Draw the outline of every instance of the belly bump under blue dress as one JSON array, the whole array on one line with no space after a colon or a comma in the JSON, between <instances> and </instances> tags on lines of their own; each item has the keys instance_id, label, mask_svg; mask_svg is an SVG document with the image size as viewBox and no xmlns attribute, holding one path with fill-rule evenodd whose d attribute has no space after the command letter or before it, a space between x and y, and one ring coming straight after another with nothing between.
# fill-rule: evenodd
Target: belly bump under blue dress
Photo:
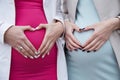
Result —
<instances>
[{"instance_id":1,"label":"belly bump under blue dress","mask_svg":"<svg viewBox=\"0 0 120 80\"><path fill-rule=\"evenodd\" d=\"M120 73L118 65L114 52L110 43L109 40L96 52L91 52L89 53L85 52L80 51L82 50L74 51L66 51L67 54L66 55L68 70L68 74L69 80L120 80ZM76 18L75 23L81 28L83 28L89 25L91 25L95 23L100 21L95 8L94 4L92 0L79 0L78 3L77 7ZM86 42L91 35L92 35L93 31L89 31L81 33L75 32L74 35L82 44Z\"/></svg>"}]
</instances>

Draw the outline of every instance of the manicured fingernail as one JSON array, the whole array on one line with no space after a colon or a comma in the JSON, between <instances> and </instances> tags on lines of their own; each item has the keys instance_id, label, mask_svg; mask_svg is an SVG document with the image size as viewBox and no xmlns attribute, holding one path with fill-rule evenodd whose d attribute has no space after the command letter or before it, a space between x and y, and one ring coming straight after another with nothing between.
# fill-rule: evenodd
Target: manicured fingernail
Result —
<instances>
[{"instance_id":1,"label":"manicured fingernail","mask_svg":"<svg viewBox=\"0 0 120 80\"><path fill-rule=\"evenodd\" d=\"M81 50L84 52L86 50Z\"/></svg>"},{"instance_id":2,"label":"manicured fingernail","mask_svg":"<svg viewBox=\"0 0 120 80\"><path fill-rule=\"evenodd\" d=\"M25 56L23 57L27 58L29 57Z\"/></svg>"},{"instance_id":3,"label":"manicured fingernail","mask_svg":"<svg viewBox=\"0 0 120 80\"><path fill-rule=\"evenodd\" d=\"M40 55L35 56L37 55L34 56L36 59L40 57Z\"/></svg>"},{"instance_id":4,"label":"manicured fingernail","mask_svg":"<svg viewBox=\"0 0 120 80\"><path fill-rule=\"evenodd\" d=\"M35 56L33 57L37 59L38 57L39 56Z\"/></svg>"},{"instance_id":5,"label":"manicured fingernail","mask_svg":"<svg viewBox=\"0 0 120 80\"><path fill-rule=\"evenodd\" d=\"M51 54L49 53L48 51L47 55Z\"/></svg>"},{"instance_id":6,"label":"manicured fingernail","mask_svg":"<svg viewBox=\"0 0 120 80\"><path fill-rule=\"evenodd\" d=\"M90 53L90 51L87 51L87 53Z\"/></svg>"},{"instance_id":7,"label":"manicured fingernail","mask_svg":"<svg viewBox=\"0 0 120 80\"><path fill-rule=\"evenodd\" d=\"M45 56L44 54L42 57L42 60Z\"/></svg>"},{"instance_id":8,"label":"manicured fingernail","mask_svg":"<svg viewBox=\"0 0 120 80\"><path fill-rule=\"evenodd\" d=\"M38 27L34 28L37 29L38 29Z\"/></svg>"},{"instance_id":9,"label":"manicured fingernail","mask_svg":"<svg viewBox=\"0 0 120 80\"><path fill-rule=\"evenodd\" d=\"M76 48L75 51L78 51Z\"/></svg>"},{"instance_id":10,"label":"manicured fingernail","mask_svg":"<svg viewBox=\"0 0 120 80\"><path fill-rule=\"evenodd\" d=\"M80 31L84 31L85 28L81 28L81 29L78 30Z\"/></svg>"},{"instance_id":11,"label":"manicured fingernail","mask_svg":"<svg viewBox=\"0 0 120 80\"><path fill-rule=\"evenodd\" d=\"M40 54L40 51L36 52L39 54Z\"/></svg>"},{"instance_id":12,"label":"manicured fingernail","mask_svg":"<svg viewBox=\"0 0 120 80\"><path fill-rule=\"evenodd\" d=\"M35 54L40 54L37 52L35 52Z\"/></svg>"},{"instance_id":13,"label":"manicured fingernail","mask_svg":"<svg viewBox=\"0 0 120 80\"><path fill-rule=\"evenodd\" d=\"M39 55L38 55L37 58L41 56Z\"/></svg>"},{"instance_id":14,"label":"manicured fingernail","mask_svg":"<svg viewBox=\"0 0 120 80\"><path fill-rule=\"evenodd\" d=\"M30 56L30 59L34 59L34 57Z\"/></svg>"},{"instance_id":15,"label":"manicured fingernail","mask_svg":"<svg viewBox=\"0 0 120 80\"><path fill-rule=\"evenodd\" d=\"M82 31L82 29L79 29L79 31Z\"/></svg>"},{"instance_id":16,"label":"manicured fingernail","mask_svg":"<svg viewBox=\"0 0 120 80\"><path fill-rule=\"evenodd\" d=\"M96 52L96 50L93 51Z\"/></svg>"},{"instance_id":17,"label":"manicured fingernail","mask_svg":"<svg viewBox=\"0 0 120 80\"><path fill-rule=\"evenodd\" d=\"M32 27L32 31L35 31L37 29L33 28Z\"/></svg>"},{"instance_id":18,"label":"manicured fingernail","mask_svg":"<svg viewBox=\"0 0 120 80\"><path fill-rule=\"evenodd\" d=\"M83 31L85 28L82 28Z\"/></svg>"}]
</instances>

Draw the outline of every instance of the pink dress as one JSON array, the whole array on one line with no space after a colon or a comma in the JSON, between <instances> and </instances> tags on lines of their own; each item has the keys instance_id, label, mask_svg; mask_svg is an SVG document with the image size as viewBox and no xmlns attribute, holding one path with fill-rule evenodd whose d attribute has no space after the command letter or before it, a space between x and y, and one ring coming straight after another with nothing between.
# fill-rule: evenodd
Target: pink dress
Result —
<instances>
[{"instance_id":1,"label":"pink dress","mask_svg":"<svg viewBox=\"0 0 120 80\"><path fill-rule=\"evenodd\" d=\"M28 59L24 58L21 54L14 49L12 49L12 54L11 65L10 76L10 80L57 80L57 48L56 43L51 50L49 56L46 56L43 60L41 57L37 59ZM25 25L29 25L33 27L37 27L40 23L47 23L43 8L43 0L15 0L16 14L16 25L25 26ZM37 49L39 48L41 44L44 37L45 31L45 29L43 29L41 30L33 32L27 31L26 30L25 34L30 41L35 47Z\"/></svg>"}]
</instances>

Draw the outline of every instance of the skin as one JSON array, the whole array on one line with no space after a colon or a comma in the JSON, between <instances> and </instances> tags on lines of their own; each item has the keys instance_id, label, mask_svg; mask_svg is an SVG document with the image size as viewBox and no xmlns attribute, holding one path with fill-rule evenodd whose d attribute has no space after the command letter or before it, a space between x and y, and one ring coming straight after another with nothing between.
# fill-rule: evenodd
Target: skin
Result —
<instances>
[{"instance_id":1,"label":"skin","mask_svg":"<svg viewBox=\"0 0 120 80\"><path fill-rule=\"evenodd\" d=\"M47 24L41 24L36 28L35 29L30 26L23 26L19 27L15 26L10 27L5 33L4 40L5 38L5 43L9 44L12 47L22 54L25 58L29 58L32 59L40 57L42 54L42 58L44 58L47 53L49 56L49 52L50 50L53 46L58 38L60 37L64 30L62 23L58 22L55 23ZM45 36L41 45L39 49L37 51L31 43L27 38L24 33L24 31L29 30L29 31L33 31L43 29L41 28L45 28L46 30ZM21 49L20 51L19 46L23 47L22 51Z\"/></svg>"},{"instance_id":2,"label":"skin","mask_svg":"<svg viewBox=\"0 0 120 80\"><path fill-rule=\"evenodd\" d=\"M114 31L118 29L120 29L120 24L119 26L120 22L119 19L115 18L110 19L105 21L103 21L99 23L97 23L93 25L86 27L85 30L89 30L93 29L94 31L94 32L90 38L88 40L83 46L84 47L83 50L90 51L94 51L95 49L95 51L100 49L104 44L110 37L110 36L112 33Z\"/></svg>"},{"instance_id":3,"label":"skin","mask_svg":"<svg viewBox=\"0 0 120 80\"><path fill-rule=\"evenodd\" d=\"M113 31L116 30L120 29L120 20L117 18L111 18L113 19L109 19L95 24L88 26L84 29L84 31L93 30L94 30L94 32L91 37L87 40L85 44L82 45L82 50L85 51L95 51L100 49L103 45L109 38ZM70 42L68 37L71 37L72 39L73 35L71 30L71 32L67 32L72 28L70 28L72 24L69 24L65 22L69 28L65 27L67 28L66 33L67 33L65 39L66 37L66 44L68 49L71 50L78 49L78 47L73 45L72 43L74 43L72 42L76 43L79 41L73 42L75 41ZM72 36L68 36L68 34L70 35ZM72 48L71 45L68 44L71 44L72 44ZM74 29L73 27L72 29ZM69 40L69 43L68 42Z\"/></svg>"},{"instance_id":4,"label":"skin","mask_svg":"<svg viewBox=\"0 0 120 80\"><path fill-rule=\"evenodd\" d=\"M79 26L78 28L77 25L74 24L69 22L70 21L66 21L65 24L66 28L65 35L66 46L68 50L75 50L79 48L81 49L81 45L79 41L74 37L73 32L75 31L80 32Z\"/></svg>"},{"instance_id":5,"label":"skin","mask_svg":"<svg viewBox=\"0 0 120 80\"><path fill-rule=\"evenodd\" d=\"M39 49L38 48L38 52L42 57L43 59L47 53L48 56L49 54L49 52L55 43L62 34L64 31L64 30L63 26L61 22L55 22L57 23L45 24L41 24L35 29L38 30L44 28L46 29L46 32L42 43Z\"/></svg>"},{"instance_id":6,"label":"skin","mask_svg":"<svg viewBox=\"0 0 120 80\"><path fill-rule=\"evenodd\" d=\"M28 26L24 26L16 27L18 26L13 26L9 28L5 33L4 40L5 38L5 43L7 43L8 44L19 52L26 58L28 58L28 57L32 59L33 59L33 58L35 55L36 57L35 52L37 52L37 51L31 43L27 38L24 33L24 31L29 30L30 31L34 31L34 29L32 27ZM23 47L22 51L21 49L20 51L19 46Z\"/></svg>"}]
</instances>

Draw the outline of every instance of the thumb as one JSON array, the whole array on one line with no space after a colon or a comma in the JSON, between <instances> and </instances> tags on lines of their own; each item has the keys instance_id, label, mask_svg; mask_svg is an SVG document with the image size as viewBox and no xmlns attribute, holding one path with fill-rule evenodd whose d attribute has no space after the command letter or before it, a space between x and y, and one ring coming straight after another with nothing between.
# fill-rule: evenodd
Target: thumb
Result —
<instances>
[{"instance_id":1,"label":"thumb","mask_svg":"<svg viewBox=\"0 0 120 80\"><path fill-rule=\"evenodd\" d=\"M84 28L83 27L84 31L93 30L94 30L94 27L92 26L88 26Z\"/></svg>"},{"instance_id":2,"label":"thumb","mask_svg":"<svg viewBox=\"0 0 120 80\"><path fill-rule=\"evenodd\" d=\"M39 26L34 29L38 30L43 28L47 28L47 24L40 24Z\"/></svg>"},{"instance_id":3,"label":"thumb","mask_svg":"<svg viewBox=\"0 0 120 80\"><path fill-rule=\"evenodd\" d=\"M73 29L78 32L80 32L80 28L76 25L73 25Z\"/></svg>"},{"instance_id":4,"label":"thumb","mask_svg":"<svg viewBox=\"0 0 120 80\"><path fill-rule=\"evenodd\" d=\"M25 26L21 27L23 31L30 30L30 31L34 31L35 29L30 26Z\"/></svg>"}]
</instances>

